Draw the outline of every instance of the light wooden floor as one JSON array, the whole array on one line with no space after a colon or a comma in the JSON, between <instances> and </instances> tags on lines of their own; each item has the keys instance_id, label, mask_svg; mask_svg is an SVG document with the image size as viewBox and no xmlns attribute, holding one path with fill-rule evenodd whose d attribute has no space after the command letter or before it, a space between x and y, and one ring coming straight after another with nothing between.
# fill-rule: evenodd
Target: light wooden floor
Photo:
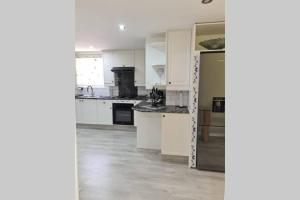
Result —
<instances>
[{"instance_id":1,"label":"light wooden floor","mask_svg":"<svg viewBox=\"0 0 300 200\"><path fill-rule=\"evenodd\" d=\"M79 167L80 200L223 200L224 188L224 173L209 172L190 169L185 164L175 164L162 161L158 152L149 152L136 149L136 133L125 131L85 129L77 128L78 145Z\"/></svg>"}]
</instances>

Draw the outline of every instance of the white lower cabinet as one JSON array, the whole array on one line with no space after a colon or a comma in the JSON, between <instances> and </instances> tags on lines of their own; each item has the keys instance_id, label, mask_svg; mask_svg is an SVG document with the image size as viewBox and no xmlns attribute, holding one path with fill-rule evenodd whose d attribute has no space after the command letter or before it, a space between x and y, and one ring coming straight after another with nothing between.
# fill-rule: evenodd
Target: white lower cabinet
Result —
<instances>
[{"instance_id":1,"label":"white lower cabinet","mask_svg":"<svg viewBox=\"0 0 300 200\"><path fill-rule=\"evenodd\" d=\"M76 99L76 122L79 123L84 123L84 100L82 99Z\"/></svg>"},{"instance_id":2,"label":"white lower cabinet","mask_svg":"<svg viewBox=\"0 0 300 200\"><path fill-rule=\"evenodd\" d=\"M170 155L187 156L189 155L190 131L190 125L189 127L190 120L190 116L189 114L167 113L162 113L161 126L161 153L165 155Z\"/></svg>"},{"instance_id":3,"label":"white lower cabinet","mask_svg":"<svg viewBox=\"0 0 300 200\"><path fill-rule=\"evenodd\" d=\"M80 99L76 99L76 121L77 123L90 124L96 124L97 122L97 112L95 108L96 108L96 100Z\"/></svg>"},{"instance_id":4,"label":"white lower cabinet","mask_svg":"<svg viewBox=\"0 0 300 200\"><path fill-rule=\"evenodd\" d=\"M84 123L91 124L97 124L97 112L96 108L97 104L97 100L88 99L84 99L84 116L83 114L84 118Z\"/></svg>"},{"instance_id":5,"label":"white lower cabinet","mask_svg":"<svg viewBox=\"0 0 300 200\"><path fill-rule=\"evenodd\" d=\"M111 125L113 124L112 115L112 101L106 100L86 99L76 99L76 121L77 123L88 124L96 124Z\"/></svg>"},{"instance_id":6,"label":"white lower cabinet","mask_svg":"<svg viewBox=\"0 0 300 200\"><path fill-rule=\"evenodd\" d=\"M147 112L143 112L135 111L135 125L137 128L137 148L161 150L161 154L165 155L180 156L189 156L189 145L191 136L190 131L190 114L174 113L165 113Z\"/></svg>"},{"instance_id":7,"label":"white lower cabinet","mask_svg":"<svg viewBox=\"0 0 300 200\"><path fill-rule=\"evenodd\" d=\"M160 150L161 148L161 113L151 112L141 112L137 111L136 113L135 111L135 123L137 127L137 148L146 149Z\"/></svg>"},{"instance_id":8,"label":"white lower cabinet","mask_svg":"<svg viewBox=\"0 0 300 200\"><path fill-rule=\"evenodd\" d=\"M111 101L107 101L97 100L97 124L110 125L114 124L113 123L112 114L112 103Z\"/></svg>"}]
</instances>

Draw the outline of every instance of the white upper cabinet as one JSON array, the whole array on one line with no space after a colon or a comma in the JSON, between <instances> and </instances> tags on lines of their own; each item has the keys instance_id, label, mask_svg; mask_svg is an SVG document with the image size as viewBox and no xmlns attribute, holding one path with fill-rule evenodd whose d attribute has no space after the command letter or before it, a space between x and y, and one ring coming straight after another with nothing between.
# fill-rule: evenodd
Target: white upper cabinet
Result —
<instances>
[{"instance_id":1,"label":"white upper cabinet","mask_svg":"<svg viewBox=\"0 0 300 200\"><path fill-rule=\"evenodd\" d=\"M135 86L145 86L145 51L144 49L134 50L134 57L135 75Z\"/></svg>"},{"instance_id":2,"label":"white upper cabinet","mask_svg":"<svg viewBox=\"0 0 300 200\"><path fill-rule=\"evenodd\" d=\"M104 50L102 54L103 59L104 75L104 82L105 86L115 86L114 72L110 70L114 67L133 67L135 64L135 51L133 50ZM138 59L138 63L141 68L142 66L141 61L139 60ZM142 58L137 58L140 59Z\"/></svg>"},{"instance_id":3,"label":"white upper cabinet","mask_svg":"<svg viewBox=\"0 0 300 200\"><path fill-rule=\"evenodd\" d=\"M190 63L191 59L191 37L192 35L191 30L177 30L173 31L168 31L167 34L167 90L189 90L190 71L191 65Z\"/></svg>"},{"instance_id":4,"label":"white upper cabinet","mask_svg":"<svg viewBox=\"0 0 300 200\"><path fill-rule=\"evenodd\" d=\"M113 66L113 52L111 51L104 51L102 55L103 60L104 76L104 84L107 86L113 86L115 85L114 80L114 75L112 71L111 70Z\"/></svg>"},{"instance_id":5,"label":"white upper cabinet","mask_svg":"<svg viewBox=\"0 0 300 200\"><path fill-rule=\"evenodd\" d=\"M113 53L113 67L130 67L134 66L134 51L132 50L114 50Z\"/></svg>"}]
</instances>

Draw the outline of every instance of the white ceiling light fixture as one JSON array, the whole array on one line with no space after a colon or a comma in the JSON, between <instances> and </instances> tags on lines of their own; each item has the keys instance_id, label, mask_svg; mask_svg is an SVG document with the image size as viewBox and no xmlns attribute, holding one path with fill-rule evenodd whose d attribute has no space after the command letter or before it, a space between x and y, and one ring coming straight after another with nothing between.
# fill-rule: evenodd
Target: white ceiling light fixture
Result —
<instances>
[{"instance_id":1,"label":"white ceiling light fixture","mask_svg":"<svg viewBox=\"0 0 300 200\"><path fill-rule=\"evenodd\" d=\"M119 30L121 31L125 31L126 28L124 24L119 24Z\"/></svg>"}]
</instances>

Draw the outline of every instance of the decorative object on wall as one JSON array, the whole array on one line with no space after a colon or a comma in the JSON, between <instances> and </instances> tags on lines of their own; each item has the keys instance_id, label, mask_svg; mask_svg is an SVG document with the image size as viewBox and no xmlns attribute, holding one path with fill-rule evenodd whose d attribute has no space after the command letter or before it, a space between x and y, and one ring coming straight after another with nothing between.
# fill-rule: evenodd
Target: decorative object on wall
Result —
<instances>
[{"instance_id":1,"label":"decorative object on wall","mask_svg":"<svg viewBox=\"0 0 300 200\"><path fill-rule=\"evenodd\" d=\"M191 143L189 161L189 167L194 168L196 167L196 157L197 139L198 119L198 100L199 80L200 58L200 51L196 51L193 57L192 74L191 84L192 88L191 95L191 115L191 132L192 130L191 139Z\"/></svg>"},{"instance_id":2,"label":"decorative object on wall","mask_svg":"<svg viewBox=\"0 0 300 200\"><path fill-rule=\"evenodd\" d=\"M225 38L218 38L214 39L206 40L199 42L199 46L200 45L205 48L209 50L211 50L224 49L225 47Z\"/></svg>"}]
</instances>

